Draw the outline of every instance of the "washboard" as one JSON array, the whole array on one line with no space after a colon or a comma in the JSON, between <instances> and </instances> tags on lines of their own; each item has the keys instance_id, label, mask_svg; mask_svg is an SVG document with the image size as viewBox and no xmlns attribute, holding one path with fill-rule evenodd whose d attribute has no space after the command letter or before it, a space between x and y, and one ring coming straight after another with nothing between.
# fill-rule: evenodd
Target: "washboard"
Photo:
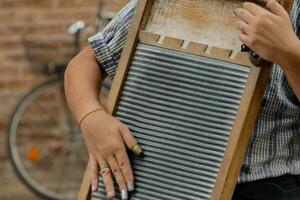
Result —
<instances>
[{"instance_id":1,"label":"washboard","mask_svg":"<svg viewBox=\"0 0 300 200\"><path fill-rule=\"evenodd\" d=\"M225 200L231 199L241 167L271 69L271 63L265 63L260 67L255 66L249 61L248 54L239 52L242 45L238 39L239 33L236 29L237 20L233 12L244 1L226 0L138 0L137 9L108 99L107 110L128 126L144 150L144 158L131 157L131 161L136 181L136 191L130 196L131 200L198 200L202 199ZM90 194L90 181L86 173L79 195L79 199L105 199L105 192L101 177L98 192ZM281 2L287 10L292 2L288 0ZM116 199L121 199L119 193Z\"/></svg>"}]
</instances>

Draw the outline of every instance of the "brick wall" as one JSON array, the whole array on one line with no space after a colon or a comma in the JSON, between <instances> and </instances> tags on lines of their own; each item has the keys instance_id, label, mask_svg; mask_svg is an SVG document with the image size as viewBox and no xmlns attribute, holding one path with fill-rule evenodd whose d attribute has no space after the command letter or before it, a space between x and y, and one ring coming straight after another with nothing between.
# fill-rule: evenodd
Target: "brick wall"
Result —
<instances>
[{"instance_id":1,"label":"brick wall","mask_svg":"<svg viewBox=\"0 0 300 200\"><path fill-rule=\"evenodd\" d=\"M4 146L6 126L13 109L19 99L23 95L34 85L44 80L50 78L39 73L41 66L50 61L59 62L67 62L71 57L73 48L73 38L66 33L67 27L73 22L80 19L90 25L94 24L98 9L101 0L1 0L0 3L0 100L1 104L0 109L0 162L6 159ZM118 10L119 5L124 5L126 1L122 0L120 4L117 0L107 0L104 6L107 9Z\"/></svg>"},{"instance_id":2,"label":"brick wall","mask_svg":"<svg viewBox=\"0 0 300 200\"><path fill-rule=\"evenodd\" d=\"M34 86L52 77L42 74L43 68L49 61L57 63L66 63L72 58L73 48L73 37L67 34L67 28L74 22L78 20L82 20L86 22L89 28L85 30L82 40L85 44L87 37L96 32L94 27L100 6L105 13L115 13L129 1L127 0L0 0L0 116L0 169L1 187L11 185L12 189L16 187L10 166L7 162L7 156L5 140L7 125L13 111L20 98ZM34 166L34 176L45 173L51 165L51 161L59 159L63 148L62 141L64 141L62 132L67 132L68 128L65 123L64 106L62 105L61 92L53 91L45 95L41 96L25 111L20 124L22 128L19 132L20 136L31 144L19 145L24 157L28 159L24 161L25 167ZM73 192L77 192L81 177L79 170L74 171L65 166L68 170L56 169L59 174L63 173L65 177L73 177L74 183ZM87 158L84 146L78 146L76 156L85 155L83 160ZM46 139L48 143L46 149L42 147ZM0 189L0 199L2 199L4 191ZM42 133L47 133L47 138L43 137ZM79 179L75 181L74 174L76 174ZM81 168L84 171L86 160ZM66 183L71 193L70 184ZM57 127L61 127L59 131ZM13 194L6 194L10 196Z\"/></svg>"},{"instance_id":3,"label":"brick wall","mask_svg":"<svg viewBox=\"0 0 300 200\"><path fill-rule=\"evenodd\" d=\"M1 104L0 109L0 161L6 158L4 147L6 126L13 109L20 97L34 85L48 78L42 74L36 73L41 66L49 61L67 62L70 58L72 53L72 37L66 33L67 27L73 22L80 19L85 21L89 24L93 24L97 12L98 0L39 0L1 0L0 3L0 100Z\"/></svg>"}]
</instances>

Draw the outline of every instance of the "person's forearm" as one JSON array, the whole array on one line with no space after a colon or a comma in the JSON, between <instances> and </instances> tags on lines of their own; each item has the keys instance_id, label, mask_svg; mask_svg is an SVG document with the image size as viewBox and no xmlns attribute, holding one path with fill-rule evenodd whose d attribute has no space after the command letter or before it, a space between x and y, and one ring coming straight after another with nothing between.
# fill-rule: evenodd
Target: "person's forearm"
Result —
<instances>
[{"instance_id":1,"label":"person's forearm","mask_svg":"<svg viewBox=\"0 0 300 200\"><path fill-rule=\"evenodd\" d=\"M291 42L291 46L287 48L287 49L286 53L281 56L282 57L281 60L280 64L292 88L294 92L298 98L299 101L300 99L300 40L296 40L293 42Z\"/></svg>"},{"instance_id":2,"label":"person's forearm","mask_svg":"<svg viewBox=\"0 0 300 200\"><path fill-rule=\"evenodd\" d=\"M65 91L67 100L70 107L73 113L78 121L85 115L89 112L97 108L102 107L99 100L99 96L100 88L103 78L103 72L102 75L92 49L89 47L87 47L79 53L76 57L71 60L69 64L65 73Z\"/></svg>"}]
</instances>

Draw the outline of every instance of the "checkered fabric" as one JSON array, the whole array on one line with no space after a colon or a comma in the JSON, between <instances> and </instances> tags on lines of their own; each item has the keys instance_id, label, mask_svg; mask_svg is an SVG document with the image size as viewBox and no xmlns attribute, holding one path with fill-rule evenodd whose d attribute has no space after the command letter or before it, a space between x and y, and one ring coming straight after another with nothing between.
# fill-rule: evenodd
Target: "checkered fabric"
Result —
<instances>
[{"instance_id":1,"label":"checkered fabric","mask_svg":"<svg viewBox=\"0 0 300 200\"><path fill-rule=\"evenodd\" d=\"M300 104L289 84L280 67L275 64L272 71L267 88L265 92L263 101L253 133L239 179L239 182L246 182L271 177L279 176L285 174L300 174ZM134 16L137 0L132 0L111 22L103 31L90 38L89 41L94 51L100 66L105 69L108 75L113 78L118 64L132 18ZM290 15L294 26L297 33L300 34L300 0L295 0L292 11Z\"/></svg>"}]
</instances>

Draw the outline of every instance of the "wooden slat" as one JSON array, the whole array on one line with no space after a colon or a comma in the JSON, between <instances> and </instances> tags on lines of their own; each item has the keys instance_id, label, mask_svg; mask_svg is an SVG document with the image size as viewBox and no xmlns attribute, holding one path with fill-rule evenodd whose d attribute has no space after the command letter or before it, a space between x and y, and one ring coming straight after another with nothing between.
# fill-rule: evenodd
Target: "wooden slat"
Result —
<instances>
[{"instance_id":1,"label":"wooden slat","mask_svg":"<svg viewBox=\"0 0 300 200\"><path fill-rule=\"evenodd\" d=\"M181 39L174 38L165 36L161 36L157 34L152 33L145 31L141 31L139 34L139 40L142 44L143 43L175 50L202 56L210 58L214 58L226 61L232 63L239 64L251 67L252 65L248 58L248 53L236 52L232 52L232 50L225 49L216 47L211 47L205 44L196 43L196 42L185 41ZM184 47L184 42L188 43L186 47ZM236 54L233 57L232 54Z\"/></svg>"}]
</instances>

